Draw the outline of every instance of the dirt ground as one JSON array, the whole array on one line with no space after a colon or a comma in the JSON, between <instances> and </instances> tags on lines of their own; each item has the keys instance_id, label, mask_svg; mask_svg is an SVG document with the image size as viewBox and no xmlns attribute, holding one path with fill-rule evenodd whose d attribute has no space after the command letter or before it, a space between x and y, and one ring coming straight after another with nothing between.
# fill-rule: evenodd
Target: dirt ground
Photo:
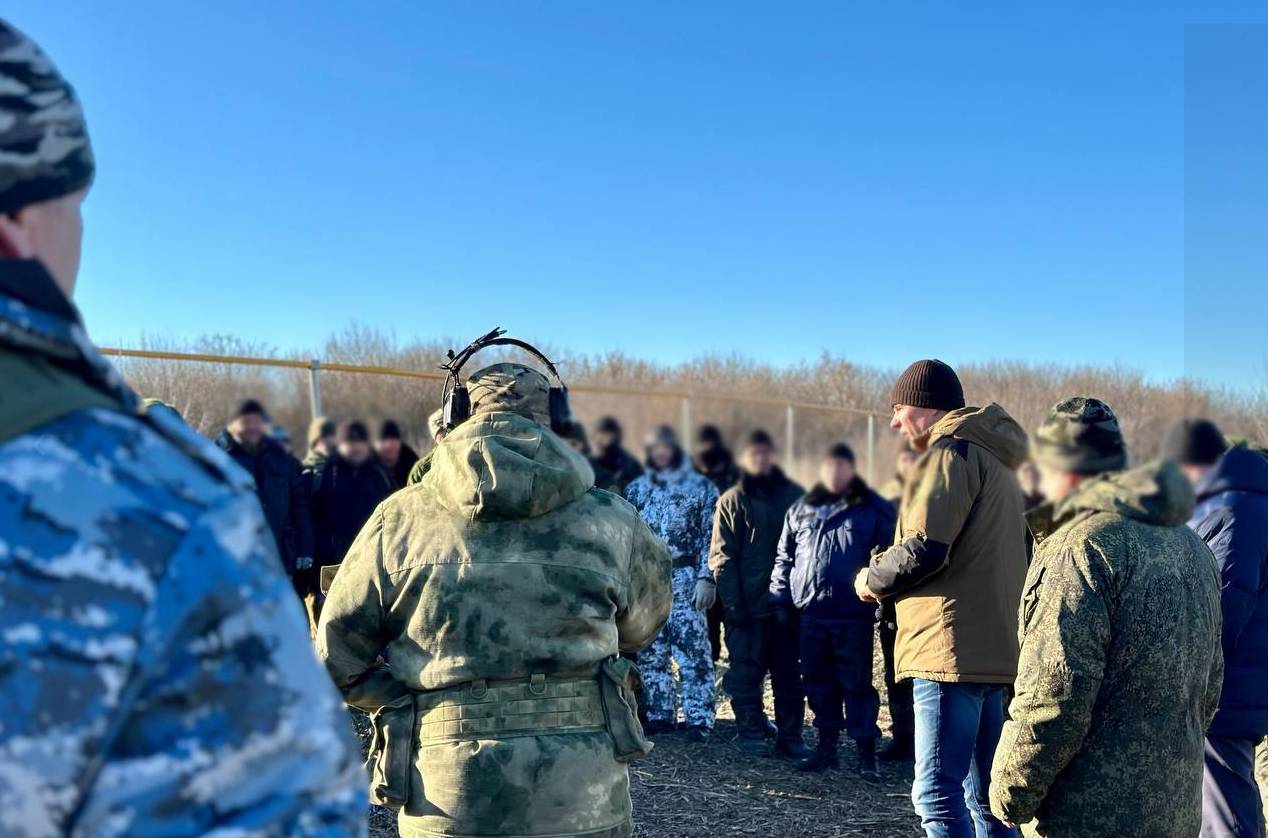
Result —
<instances>
[{"instance_id":1,"label":"dirt ground","mask_svg":"<svg viewBox=\"0 0 1268 838\"><path fill-rule=\"evenodd\" d=\"M911 765L881 765L881 782L864 782L855 775L856 761L852 743L843 738L840 769L816 775L803 774L788 762L772 758L754 758L740 752L734 743L736 730L729 702L719 689L718 722L711 739L703 745L689 742L676 733L656 738L652 755L630 767L636 834L640 838L703 838L717 836L796 836L802 838L903 838L922 835L910 801ZM372 806L370 828L371 838L397 838L394 813ZM882 701L881 728L888 732L889 716L878 664L875 674ZM813 746L812 716L807 712L807 744ZM768 713L773 713L767 689ZM874 658L879 663L879 647Z\"/></svg>"}]
</instances>

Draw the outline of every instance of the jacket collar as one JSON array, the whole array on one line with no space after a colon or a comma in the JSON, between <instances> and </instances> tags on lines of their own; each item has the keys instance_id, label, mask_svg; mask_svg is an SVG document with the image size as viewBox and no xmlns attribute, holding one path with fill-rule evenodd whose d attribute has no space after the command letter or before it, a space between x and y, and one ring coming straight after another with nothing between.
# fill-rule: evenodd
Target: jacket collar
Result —
<instances>
[{"instance_id":1,"label":"jacket collar","mask_svg":"<svg viewBox=\"0 0 1268 838\"><path fill-rule=\"evenodd\" d=\"M89 340L74 306L59 289L43 264L35 260L0 260L0 347L24 354L40 355L80 375L89 384L110 394L132 413L138 409L138 399L115 369L97 350Z\"/></svg>"}]
</instances>

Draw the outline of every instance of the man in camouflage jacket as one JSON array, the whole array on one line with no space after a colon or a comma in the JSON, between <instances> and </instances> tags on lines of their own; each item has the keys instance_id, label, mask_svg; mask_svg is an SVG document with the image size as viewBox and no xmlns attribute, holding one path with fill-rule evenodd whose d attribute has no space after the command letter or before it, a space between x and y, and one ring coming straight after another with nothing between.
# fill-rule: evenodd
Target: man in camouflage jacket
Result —
<instances>
[{"instance_id":1,"label":"man in camouflage jacket","mask_svg":"<svg viewBox=\"0 0 1268 838\"><path fill-rule=\"evenodd\" d=\"M318 632L319 653L349 703L375 714L373 798L398 809L402 836L629 836L632 826L627 768L617 760L613 708L599 699L599 689L621 650L638 650L658 633L670 610L669 559L664 547L625 500L593 486L593 474L585 458L547 428L549 384L543 375L522 365L503 363L478 371L468 382L473 416L450 432L433 452L432 465L420 483L397 492L381 503L346 555L327 597Z\"/></svg>"},{"instance_id":2,"label":"man in camouflage jacket","mask_svg":"<svg viewBox=\"0 0 1268 838\"><path fill-rule=\"evenodd\" d=\"M1127 455L1116 417L1106 404L1094 399L1074 398L1059 404L1037 432L1031 449L1050 502L1028 516L1038 544L1028 575L1020 613L1021 650L1015 697L994 758L990 792L992 812L1007 823L1035 822L1031 831L1041 836L1122 836L1192 838L1201 826L1204 733L1216 710L1223 672L1219 576L1212 553L1185 524L1194 507L1194 494L1178 466L1168 461L1124 471Z\"/></svg>"},{"instance_id":3,"label":"man in camouflage jacket","mask_svg":"<svg viewBox=\"0 0 1268 838\"><path fill-rule=\"evenodd\" d=\"M0 836L344 836L365 834L366 812L359 755L343 705L313 656L299 606L285 577L248 476L168 409L142 412L139 400L93 347L70 300L80 249L79 206L92 176L92 160L78 102L38 46L0 20L0 604Z\"/></svg>"},{"instance_id":4,"label":"man in camouflage jacket","mask_svg":"<svg viewBox=\"0 0 1268 838\"><path fill-rule=\"evenodd\" d=\"M626 490L626 497L669 548L673 566L673 607L667 626L640 658L650 732L663 732L676 726L680 702L687 733L695 739L704 740L712 729L715 716L715 693L714 672L705 614L716 600L716 587L708 562L715 508L719 497L715 486L692 468L671 427L661 426L648 439L648 471L633 481ZM678 663L677 690L671 668L671 660Z\"/></svg>"}]
</instances>

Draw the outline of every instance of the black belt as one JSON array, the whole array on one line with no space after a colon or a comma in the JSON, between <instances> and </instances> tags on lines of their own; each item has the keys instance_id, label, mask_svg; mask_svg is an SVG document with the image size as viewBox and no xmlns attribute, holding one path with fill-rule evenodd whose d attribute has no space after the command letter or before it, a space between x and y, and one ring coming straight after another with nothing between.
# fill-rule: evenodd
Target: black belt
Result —
<instances>
[{"instance_id":1,"label":"black belt","mask_svg":"<svg viewBox=\"0 0 1268 838\"><path fill-rule=\"evenodd\" d=\"M689 567L694 567L698 566L699 558L696 556L680 556L682 557L677 557L672 560L672 567L675 569Z\"/></svg>"}]
</instances>

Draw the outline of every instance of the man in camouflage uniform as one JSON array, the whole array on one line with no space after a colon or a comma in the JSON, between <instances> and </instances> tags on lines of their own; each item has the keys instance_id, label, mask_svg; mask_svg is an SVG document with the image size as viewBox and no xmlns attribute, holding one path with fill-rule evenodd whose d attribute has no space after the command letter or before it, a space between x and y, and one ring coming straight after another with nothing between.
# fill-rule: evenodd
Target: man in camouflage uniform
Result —
<instances>
[{"instance_id":1,"label":"man in camouflage uniform","mask_svg":"<svg viewBox=\"0 0 1268 838\"><path fill-rule=\"evenodd\" d=\"M1204 733L1218 705L1223 670L1219 576L1212 553L1185 524L1194 508L1194 493L1176 464L1166 461L1126 471L1126 451L1116 416L1097 399L1073 398L1059 404L1037 431L1031 448L1049 502L1028 515L1038 545L1029 571L1020 612L1020 657L1015 696L995 755L990 790L992 812L1008 823L1035 821L1031 831L1041 836L1123 836L1192 838L1201 828Z\"/></svg>"},{"instance_id":2,"label":"man in camouflage uniform","mask_svg":"<svg viewBox=\"0 0 1268 838\"><path fill-rule=\"evenodd\" d=\"M715 716L715 679L705 614L716 599L716 586L708 564L714 512L719 496L713 484L693 469L670 426L662 426L647 440L648 471L633 481L626 490L626 497L670 549L673 565L673 609L667 626L641 657L649 733L667 732L677 726L677 696L681 704L687 735L702 742L712 729ZM677 661L679 680L676 691L670 661Z\"/></svg>"},{"instance_id":3,"label":"man in camouflage uniform","mask_svg":"<svg viewBox=\"0 0 1268 838\"><path fill-rule=\"evenodd\" d=\"M632 831L628 773L621 761L642 754L641 731L633 750L624 741L637 726L629 683L619 707L604 689L627 664L615 656L651 642L670 612L669 559L664 547L625 500L593 487L593 474L586 460L548 428L548 382L542 374L519 364L499 363L477 372L468 381L473 416L453 429L433 452L431 468L419 484L400 490L381 503L348 552L330 590L318 632L319 653L349 703L375 714L373 798L398 810L401 835L628 836Z\"/></svg>"},{"instance_id":4,"label":"man in camouflage uniform","mask_svg":"<svg viewBox=\"0 0 1268 838\"><path fill-rule=\"evenodd\" d=\"M0 834L7 836L364 835L365 803L357 750L342 703L313 658L302 618L246 474L169 410L146 410L89 341L69 297L75 283L81 242L79 207L92 176L93 162L79 105L69 87L35 44L0 20L0 604Z\"/></svg>"}]
</instances>

